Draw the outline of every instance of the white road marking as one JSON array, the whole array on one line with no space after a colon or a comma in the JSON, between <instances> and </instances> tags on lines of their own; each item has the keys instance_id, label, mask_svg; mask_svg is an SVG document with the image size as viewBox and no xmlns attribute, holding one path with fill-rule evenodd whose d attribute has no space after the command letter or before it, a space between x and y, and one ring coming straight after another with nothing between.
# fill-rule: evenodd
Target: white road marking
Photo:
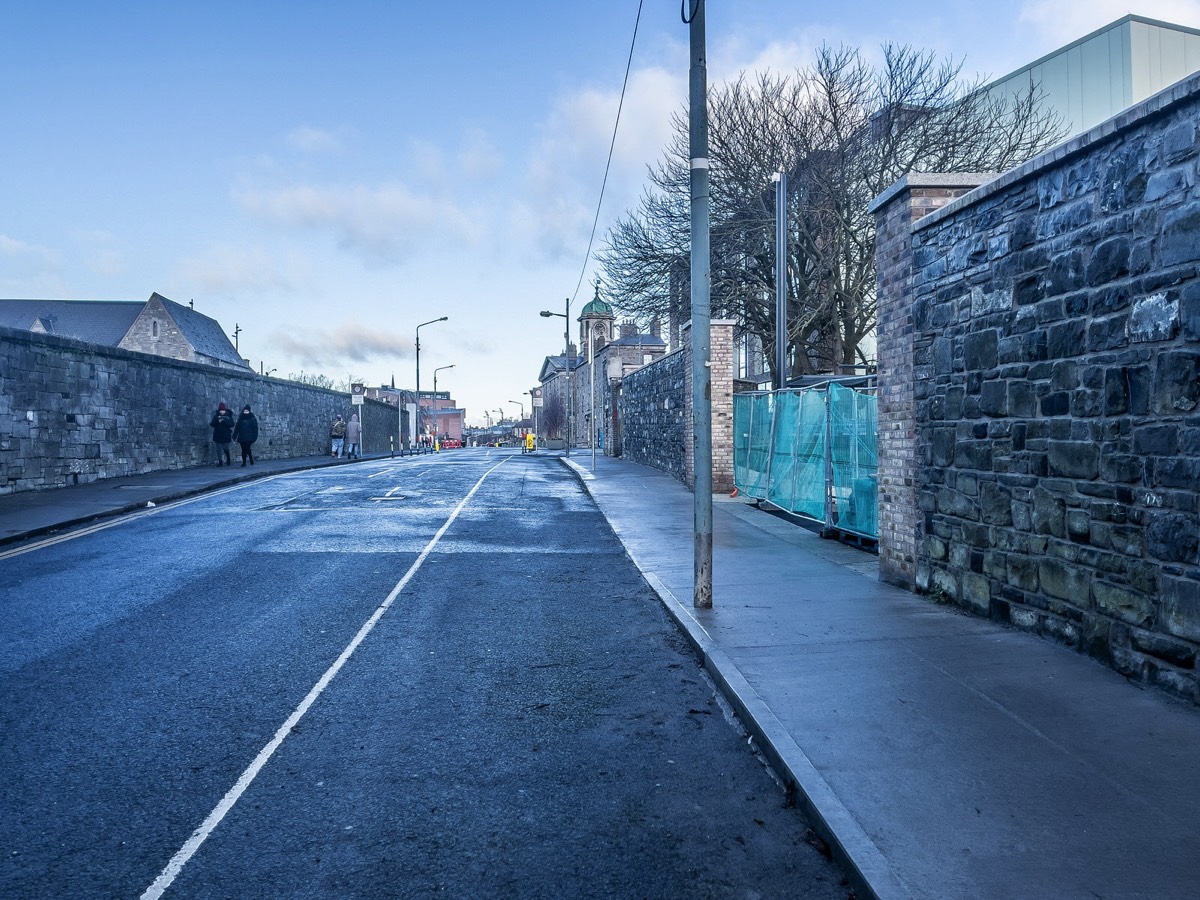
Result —
<instances>
[{"instance_id":1,"label":"white road marking","mask_svg":"<svg viewBox=\"0 0 1200 900\"><path fill-rule=\"evenodd\" d=\"M141 518L243 488L251 484L260 484L291 473L280 473L250 482L241 483L208 491L202 494L119 515L109 519L65 533L34 542L11 550L0 552L0 560L11 558L131 522Z\"/></svg>"},{"instance_id":2,"label":"white road marking","mask_svg":"<svg viewBox=\"0 0 1200 900\"><path fill-rule=\"evenodd\" d=\"M288 735L322 693L407 585L489 475L508 460L504 459L488 469L460 502L419 555L412 565L329 668L322 676L220 801L169 862L162 872L141 896L141 900L156 900L164 894L182 870L237 802Z\"/></svg>"}]
</instances>

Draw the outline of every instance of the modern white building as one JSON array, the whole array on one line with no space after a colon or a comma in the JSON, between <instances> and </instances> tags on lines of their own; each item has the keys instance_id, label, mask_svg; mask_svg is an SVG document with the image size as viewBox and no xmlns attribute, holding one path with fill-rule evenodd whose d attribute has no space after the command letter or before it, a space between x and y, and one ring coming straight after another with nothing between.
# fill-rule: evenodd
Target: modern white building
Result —
<instances>
[{"instance_id":1,"label":"modern white building","mask_svg":"<svg viewBox=\"0 0 1200 900\"><path fill-rule=\"evenodd\" d=\"M1069 129L1067 138L1080 134L1200 69L1200 30L1134 15L1128 15L1031 63L992 83L987 89L991 93L1026 94L1031 84L1041 87L1046 105L1057 110L1063 117Z\"/></svg>"}]
</instances>

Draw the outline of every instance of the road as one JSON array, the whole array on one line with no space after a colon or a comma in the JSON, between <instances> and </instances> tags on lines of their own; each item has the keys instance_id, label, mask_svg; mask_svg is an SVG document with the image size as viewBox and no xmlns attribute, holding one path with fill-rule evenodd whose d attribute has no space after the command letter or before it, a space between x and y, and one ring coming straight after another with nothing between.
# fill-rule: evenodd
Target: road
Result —
<instances>
[{"instance_id":1,"label":"road","mask_svg":"<svg viewBox=\"0 0 1200 900\"><path fill-rule=\"evenodd\" d=\"M839 872L806 841L806 827L725 711L690 651L581 487L556 459L507 451L471 450L271 477L1 553L3 629L0 638L0 895L6 898L477 897L846 897Z\"/></svg>"}]
</instances>

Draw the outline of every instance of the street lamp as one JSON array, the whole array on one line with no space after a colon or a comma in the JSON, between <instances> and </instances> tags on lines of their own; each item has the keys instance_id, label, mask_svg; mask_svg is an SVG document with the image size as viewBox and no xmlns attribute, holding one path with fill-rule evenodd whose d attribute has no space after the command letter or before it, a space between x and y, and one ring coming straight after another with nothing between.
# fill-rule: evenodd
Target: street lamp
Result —
<instances>
[{"instance_id":1,"label":"street lamp","mask_svg":"<svg viewBox=\"0 0 1200 900\"><path fill-rule=\"evenodd\" d=\"M437 376L438 372L455 367L455 363L449 365L435 368L434 373L434 386L433 391L434 397L433 402L434 424L435 432L440 431L440 423L436 406L438 389L437 388Z\"/></svg>"},{"instance_id":2,"label":"street lamp","mask_svg":"<svg viewBox=\"0 0 1200 900\"><path fill-rule=\"evenodd\" d=\"M523 404L519 401L511 401L505 401L511 404L518 405L521 411L521 421L525 420L524 409Z\"/></svg>"},{"instance_id":3,"label":"street lamp","mask_svg":"<svg viewBox=\"0 0 1200 900\"><path fill-rule=\"evenodd\" d=\"M787 174L781 171L772 176L776 191L776 332L775 365L776 375L773 386L777 390L785 390L788 384L787 343L787 211L786 203L787 191Z\"/></svg>"},{"instance_id":4,"label":"street lamp","mask_svg":"<svg viewBox=\"0 0 1200 900\"><path fill-rule=\"evenodd\" d=\"M571 421L570 417L571 407L570 387L571 373L569 350L570 343L569 338L570 310L571 298L567 297L565 303L565 313L561 314L545 310L539 312L542 317L560 316L564 318L564 364L566 380L565 397L565 413L566 427L565 456L569 458L570 454L571 432Z\"/></svg>"},{"instance_id":5,"label":"street lamp","mask_svg":"<svg viewBox=\"0 0 1200 900\"><path fill-rule=\"evenodd\" d=\"M421 409L420 378L420 348L419 333L421 328L427 325L449 320L446 315L437 319L427 321L416 326L416 340L415 345L416 367L416 404L415 429L418 435L420 431Z\"/></svg>"}]
</instances>

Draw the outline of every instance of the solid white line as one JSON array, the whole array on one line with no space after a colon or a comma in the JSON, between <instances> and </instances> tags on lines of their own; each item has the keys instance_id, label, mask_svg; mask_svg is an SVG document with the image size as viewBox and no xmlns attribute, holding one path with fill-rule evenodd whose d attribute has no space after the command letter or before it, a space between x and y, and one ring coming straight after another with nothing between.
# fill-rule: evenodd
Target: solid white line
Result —
<instances>
[{"instance_id":1,"label":"solid white line","mask_svg":"<svg viewBox=\"0 0 1200 900\"><path fill-rule=\"evenodd\" d=\"M449 516L404 575L351 641L296 708L217 805L169 862L162 872L141 896L141 900L158 900L170 886L183 868L233 807L295 726L318 698L414 576L434 548L490 474L507 460L502 460L485 472Z\"/></svg>"},{"instance_id":2,"label":"solid white line","mask_svg":"<svg viewBox=\"0 0 1200 900\"><path fill-rule=\"evenodd\" d=\"M6 559L75 539L134 521L147 516L153 515L201 500L210 498L254 484L260 483L278 478L291 473L280 473L249 482L240 483L211 490L199 495L166 502L152 507L146 507L121 514L92 525L86 525L63 534L35 541L11 550L0 552L0 560Z\"/></svg>"}]
</instances>

